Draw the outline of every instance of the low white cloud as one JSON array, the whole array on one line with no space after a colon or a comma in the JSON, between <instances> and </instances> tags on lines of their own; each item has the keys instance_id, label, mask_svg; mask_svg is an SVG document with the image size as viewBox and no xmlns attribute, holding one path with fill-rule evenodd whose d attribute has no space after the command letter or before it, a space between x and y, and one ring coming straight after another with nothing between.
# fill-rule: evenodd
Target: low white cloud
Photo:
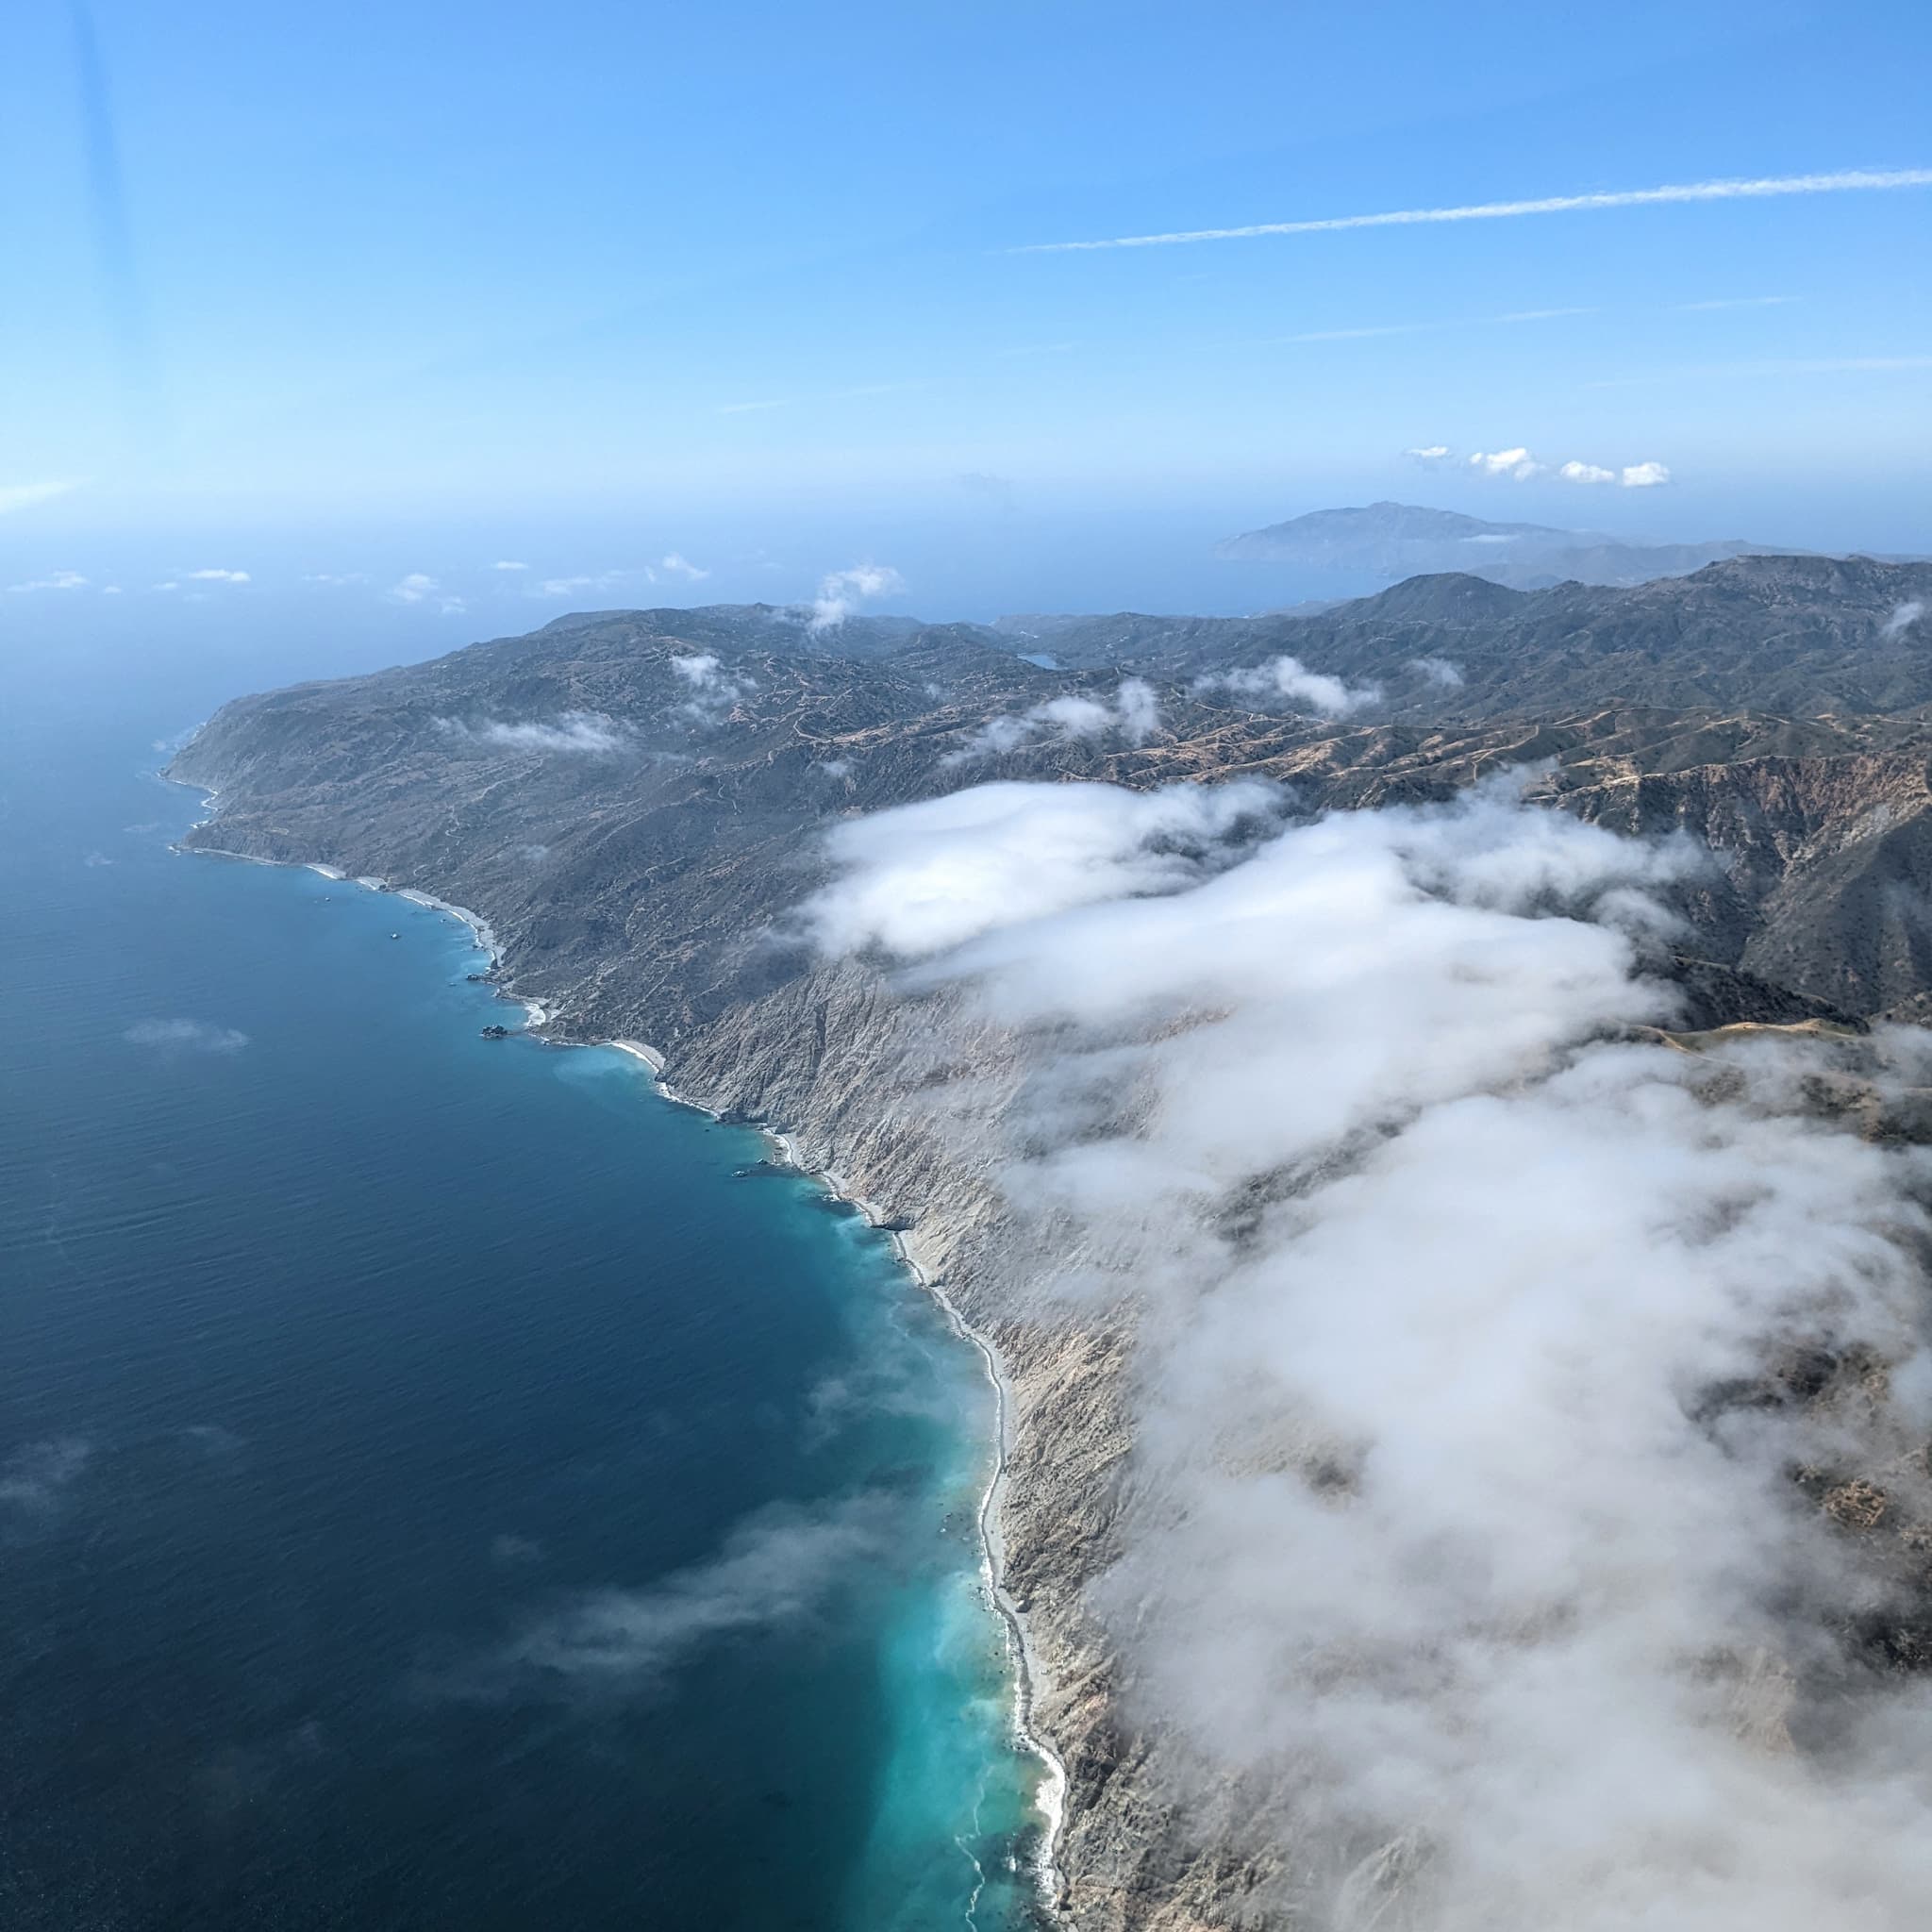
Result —
<instances>
[{"instance_id":1,"label":"low white cloud","mask_svg":"<svg viewBox=\"0 0 1932 1932\"><path fill-rule=\"evenodd\" d=\"M1451 460L1452 453L1448 446L1440 444L1409 448L1402 453L1407 459L1424 467L1438 467Z\"/></svg>"},{"instance_id":2,"label":"low white cloud","mask_svg":"<svg viewBox=\"0 0 1932 1932\"><path fill-rule=\"evenodd\" d=\"M627 750L631 744L628 729L622 722L596 711L575 710L561 713L550 720L468 722L446 717L434 720L437 730L486 746L515 751L570 755L608 756Z\"/></svg>"},{"instance_id":3,"label":"low white cloud","mask_svg":"<svg viewBox=\"0 0 1932 1932\"><path fill-rule=\"evenodd\" d=\"M1669 923L1660 900L1711 863L1686 842L1630 841L1491 786L1450 805L1326 815L1189 866L1138 815L1213 806L1054 784L994 787L841 824L828 837L837 876L805 909L823 944L917 959L911 986L949 985L1030 1073L999 1099L1011 1132L1007 1237L979 1265L1003 1325L1099 1312L1132 1407L1107 1490L1109 1569L1084 1600L1118 1650L1122 1731L1141 1746L1175 1849L1253 1861L1247 1914L1325 1932L1626 1932L1638 1924L1727 1932L1891 1932L1932 1916L1932 1698L1871 1633L1916 1626L1919 1528L1932 1519L1924 1322L1927 1153L1862 1140L1809 1102L1839 1054L1899 1052L1921 1085L1926 1044L1755 1041L1679 1053L1641 1033L1673 1016L1673 990L1643 975L1641 929Z\"/></svg>"},{"instance_id":4,"label":"low white cloud","mask_svg":"<svg viewBox=\"0 0 1932 1932\"><path fill-rule=\"evenodd\" d=\"M1411 667L1430 682L1444 689L1460 688L1466 682L1461 668L1452 660L1439 656L1427 656L1410 659Z\"/></svg>"},{"instance_id":5,"label":"low white cloud","mask_svg":"<svg viewBox=\"0 0 1932 1932\"><path fill-rule=\"evenodd\" d=\"M75 591L85 588L90 580L84 575L75 572L62 570L54 572L43 577L25 581L8 586L9 592L20 593Z\"/></svg>"},{"instance_id":6,"label":"low white cloud","mask_svg":"<svg viewBox=\"0 0 1932 1932\"><path fill-rule=\"evenodd\" d=\"M709 569L694 565L678 552L673 551L660 558L658 567L668 575L691 582L702 581L711 575Z\"/></svg>"},{"instance_id":7,"label":"low white cloud","mask_svg":"<svg viewBox=\"0 0 1932 1932\"><path fill-rule=\"evenodd\" d=\"M1094 902L1141 893L1173 891L1228 865L1283 808L1278 789L1257 781L1208 788L1181 784L1143 792L1089 784L993 783L839 824L827 836L827 849L842 875L803 908L804 925L822 948L834 953L879 948L902 958L923 958L1009 925Z\"/></svg>"},{"instance_id":8,"label":"low white cloud","mask_svg":"<svg viewBox=\"0 0 1932 1932\"><path fill-rule=\"evenodd\" d=\"M75 480L49 480L24 484L0 485L0 515L9 514L57 498L85 486L82 482Z\"/></svg>"},{"instance_id":9,"label":"low white cloud","mask_svg":"<svg viewBox=\"0 0 1932 1932\"><path fill-rule=\"evenodd\" d=\"M527 571L529 567L526 562L512 560L497 560L492 563L491 567L493 571L507 573L519 573Z\"/></svg>"},{"instance_id":10,"label":"low white cloud","mask_svg":"<svg viewBox=\"0 0 1932 1932\"><path fill-rule=\"evenodd\" d=\"M190 580L203 582L216 582L239 585L248 584L253 580L248 571L215 567L199 569L183 574Z\"/></svg>"},{"instance_id":11,"label":"low white cloud","mask_svg":"<svg viewBox=\"0 0 1932 1932\"><path fill-rule=\"evenodd\" d=\"M692 696L675 708L674 713L704 727L723 723L740 699L758 688L752 675L728 670L714 653L672 654L667 662L675 675L691 690Z\"/></svg>"},{"instance_id":12,"label":"low white cloud","mask_svg":"<svg viewBox=\"0 0 1932 1932\"><path fill-rule=\"evenodd\" d=\"M363 573L346 573L342 574L319 572L304 574L301 579L304 583L325 587L341 588L365 584L368 580Z\"/></svg>"},{"instance_id":13,"label":"low white cloud","mask_svg":"<svg viewBox=\"0 0 1932 1932\"><path fill-rule=\"evenodd\" d=\"M1901 603L1894 608L1882 627L1882 636L1888 639L1896 638L1920 620L1926 608L1923 600L1909 600Z\"/></svg>"},{"instance_id":14,"label":"low white cloud","mask_svg":"<svg viewBox=\"0 0 1932 1932\"><path fill-rule=\"evenodd\" d=\"M1649 461L1616 468L1579 459L1568 459L1553 467L1534 457L1528 449L1521 446L1491 453L1476 452L1465 458L1469 467L1485 476L1523 482L1552 474L1559 481L1588 486L1611 486L1636 489L1660 486L1671 481L1671 471L1662 462Z\"/></svg>"},{"instance_id":15,"label":"low white cloud","mask_svg":"<svg viewBox=\"0 0 1932 1932\"><path fill-rule=\"evenodd\" d=\"M1514 480L1527 480L1542 473L1545 466L1532 458L1528 450L1521 446L1491 453L1474 452L1467 459L1470 466L1485 475L1508 478Z\"/></svg>"},{"instance_id":16,"label":"low white cloud","mask_svg":"<svg viewBox=\"0 0 1932 1932\"><path fill-rule=\"evenodd\" d=\"M1037 704L1023 713L996 717L974 730L962 745L945 755L941 763L948 768L984 756L1002 754L1042 737L1062 739L1119 738L1135 746L1145 743L1160 727L1158 697L1145 679L1124 678L1111 697L1105 699L1069 693Z\"/></svg>"},{"instance_id":17,"label":"low white cloud","mask_svg":"<svg viewBox=\"0 0 1932 1932\"><path fill-rule=\"evenodd\" d=\"M1291 708L1311 710L1327 717L1341 717L1379 701L1383 693L1378 684L1349 685L1341 677L1312 671L1292 655L1283 655L1257 667L1214 674L1196 679L1195 690L1205 692L1217 691L1261 701L1278 701Z\"/></svg>"},{"instance_id":18,"label":"low white cloud","mask_svg":"<svg viewBox=\"0 0 1932 1932\"><path fill-rule=\"evenodd\" d=\"M249 1035L238 1029L185 1018L143 1020L126 1028L123 1037L129 1042L166 1051L188 1051L225 1055L239 1052L249 1044Z\"/></svg>"},{"instance_id":19,"label":"low white cloud","mask_svg":"<svg viewBox=\"0 0 1932 1932\"><path fill-rule=\"evenodd\" d=\"M808 628L816 633L840 625L864 602L901 591L906 587L899 572L888 566L862 564L826 575L821 581L818 593L811 606Z\"/></svg>"}]
</instances>

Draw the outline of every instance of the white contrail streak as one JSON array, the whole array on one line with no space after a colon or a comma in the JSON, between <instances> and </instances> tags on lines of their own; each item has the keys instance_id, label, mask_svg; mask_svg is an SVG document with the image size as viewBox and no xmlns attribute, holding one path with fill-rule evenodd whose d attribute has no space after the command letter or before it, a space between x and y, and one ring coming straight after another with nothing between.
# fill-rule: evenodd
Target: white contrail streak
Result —
<instances>
[{"instance_id":1,"label":"white contrail streak","mask_svg":"<svg viewBox=\"0 0 1932 1932\"><path fill-rule=\"evenodd\" d=\"M1724 179L1629 190L1429 208L1413 208L1356 215L1093 240L1028 244L1010 249L1009 253L1089 252L1391 226L1447 224L1624 208L1913 188L1932 186L1932 168L1880 171L1856 170L1790 176Z\"/></svg>"}]
</instances>

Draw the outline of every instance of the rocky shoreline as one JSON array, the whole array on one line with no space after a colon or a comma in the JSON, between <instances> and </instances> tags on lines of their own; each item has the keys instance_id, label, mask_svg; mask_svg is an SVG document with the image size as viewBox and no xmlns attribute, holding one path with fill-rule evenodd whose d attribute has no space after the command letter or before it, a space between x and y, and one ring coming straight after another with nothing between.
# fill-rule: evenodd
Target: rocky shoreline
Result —
<instances>
[{"instance_id":1,"label":"rocky shoreline","mask_svg":"<svg viewBox=\"0 0 1932 1932\"><path fill-rule=\"evenodd\" d=\"M958 1337L979 1351L994 1397L995 1414L991 1472L976 1512L983 1585L989 1606L1000 1620L1014 1669L1014 1735L1041 1766L1036 1802L1042 1823L1035 1862L1043 1918L1064 1924L1070 1885L1060 1858L1071 1787L1067 1766L1040 1712L1052 1681L1022 1607L1008 1588L1004 1507L1011 1482L1019 1408L1013 1381L995 1338L976 1326L945 1284L941 1270L943 1250L928 1241L926 1253L916 1252L918 1215L908 1209L887 1211L858 1181L805 1151L798 1137L733 1099L702 1099L672 1083L666 1053L636 1038L600 1038L566 1008L519 993L508 948L490 919L438 893L312 858L272 858L195 840L176 848L190 855L309 870L325 877L393 895L455 919L468 928L486 956L497 996L525 1008L529 1029L562 1045L607 1046L642 1061L664 1100L719 1118L741 1119L757 1126L783 1167L821 1186L887 1235L896 1257L918 1287L937 1304ZM190 828L195 833L220 823L218 808ZM205 791L203 803L215 808L219 791ZM883 1174L873 1176L872 1187L891 1186ZM191 780L173 781L202 791Z\"/></svg>"}]
</instances>

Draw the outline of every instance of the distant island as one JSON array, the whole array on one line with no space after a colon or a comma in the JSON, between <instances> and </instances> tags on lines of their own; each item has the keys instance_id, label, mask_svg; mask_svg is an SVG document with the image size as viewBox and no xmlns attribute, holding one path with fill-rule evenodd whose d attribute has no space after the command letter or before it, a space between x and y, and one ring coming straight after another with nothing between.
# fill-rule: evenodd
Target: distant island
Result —
<instances>
[{"instance_id":1,"label":"distant island","mask_svg":"<svg viewBox=\"0 0 1932 1932\"><path fill-rule=\"evenodd\" d=\"M1640 543L1601 533L1515 522L1492 522L1449 510L1382 501L1359 508L1323 509L1230 537L1216 547L1217 556L1234 561L1292 567L1298 582L1333 583L1346 592L1428 573L1461 573L1521 590L1546 588L1568 581L1599 586L1633 586L1662 577L1689 575L1712 562L1780 548L1740 539L1657 544Z\"/></svg>"}]
</instances>

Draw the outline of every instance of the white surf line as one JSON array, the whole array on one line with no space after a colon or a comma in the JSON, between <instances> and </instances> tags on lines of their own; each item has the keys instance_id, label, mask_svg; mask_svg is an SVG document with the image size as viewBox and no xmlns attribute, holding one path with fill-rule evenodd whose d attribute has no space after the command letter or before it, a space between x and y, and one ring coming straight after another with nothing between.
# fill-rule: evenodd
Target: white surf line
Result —
<instances>
[{"instance_id":1,"label":"white surf line","mask_svg":"<svg viewBox=\"0 0 1932 1932\"><path fill-rule=\"evenodd\" d=\"M177 842L173 849L192 857L216 857L236 861L309 871L336 882L350 883L368 891L377 891L456 919L468 927L492 970L502 963L502 945L489 922L475 912L416 888L400 887L376 875L354 875L338 867L321 861L271 859L258 855L207 846L185 847ZM539 1028L557 1015L540 1000L497 987L495 996L525 1008L528 1028ZM191 826L191 831L210 823L216 814L212 811ZM218 794L208 791L203 803L211 806ZM199 791L190 780L169 780Z\"/></svg>"},{"instance_id":2,"label":"white surf line","mask_svg":"<svg viewBox=\"0 0 1932 1932\"><path fill-rule=\"evenodd\" d=\"M974 1883L964 1910L964 1922L970 1932L979 1932L976 1917L979 1902L984 1893L987 1881L984 1866L978 1856L969 1845L964 1834L955 1834L955 1842L974 1870ZM971 1825L973 1837L976 1840L980 1833L980 1824L990 1766L983 1766L975 1791Z\"/></svg>"},{"instance_id":3,"label":"white surf line","mask_svg":"<svg viewBox=\"0 0 1932 1932\"><path fill-rule=\"evenodd\" d=\"M899 1261L943 1312L954 1332L977 1349L996 1401L993 1466L977 1511L982 1579L990 1602L1001 1617L1015 1665L1014 1733L1024 1747L1038 1758L1044 1770L1035 1801L1046 1824L1034 1875L1049 1907L1057 1916L1064 1881L1057 1855L1064 1827L1068 1778L1063 1759L1034 1722L1036 1686L1042 1674L1027 1635L1024 1615L1004 1585L1000 1507L1010 1465L1010 1391L1003 1365L991 1342L969 1323L941 1282L913 1257L901 1231L882 1227L886 1217L876 1205L854 1192L848 1181L832 1171L806 1167L790 1137L768 1127L758 1129L788 1164L858 1209L870 1224L886 1232Z\"/></svg>"}]
</instances>

